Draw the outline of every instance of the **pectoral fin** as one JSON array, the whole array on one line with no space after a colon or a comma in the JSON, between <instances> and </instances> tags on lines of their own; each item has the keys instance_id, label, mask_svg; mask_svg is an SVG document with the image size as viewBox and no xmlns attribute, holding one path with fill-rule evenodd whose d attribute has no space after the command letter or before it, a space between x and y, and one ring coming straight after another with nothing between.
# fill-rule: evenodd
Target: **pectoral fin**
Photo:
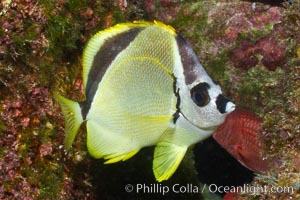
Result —
<instances>
[{"instance_id":1,"label":"pectoral fin","mask_svg":"<svg viewBox=\"0 0 300 200\"><path fill-rule=\"evenodd\" d=\"M178 167L182 160L187 150L187 146L181 146L174 144L166 142L159 142L156 147L154 153L153 168L154 174L158 182L169 179L174 173Z\"/></svg>"},{"instance_id":2,"label":"pectoral fin","mask_svg":"<svg viewBox=\"0 0 300 200\"><path fill-rule=\"evenodd\" d=\"M178 167L182 160L189 146L198 142L208 137L213 132L210 130L203 130L196 127L188 121L180 114L174 127L169 127L160 138L160 141L155 148L153 164L153 170L157 181L161 182L161 181L169 179L174 173Z\"/></svg>"}]
</instances>

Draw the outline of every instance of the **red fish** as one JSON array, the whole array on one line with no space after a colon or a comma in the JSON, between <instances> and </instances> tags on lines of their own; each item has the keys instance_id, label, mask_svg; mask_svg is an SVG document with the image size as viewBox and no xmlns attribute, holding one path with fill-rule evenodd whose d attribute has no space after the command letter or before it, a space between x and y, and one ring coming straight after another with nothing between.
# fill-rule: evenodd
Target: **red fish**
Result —
<instances>
[{"instance_id":1,"label":"red fish","mask_svg":"<svg viewBox=\"0 0 300 200\"><path fill-rule=\"evenodd\" d=\"M241 200L243 199L239 197L237 193L230 192L226 194L223 198L223 200Z\"/></svg>"},{"instance_id":2,"label":"red fish","mask_svg":"<svg viewBox=\"0 0 300 200\"><path fill-rule=\"evenodd\" d=\"M248 111L237 109L229 114L226 118L225 122L219 126L215 133L213 134L213 138L234 157L243 165L249 169L255 172L264 172L268 171L271 163L270 159L262 159L263 149L263 143L260 137L259 133L261 129L261 120L254 114Z\"/></svg>"}]
</instances>

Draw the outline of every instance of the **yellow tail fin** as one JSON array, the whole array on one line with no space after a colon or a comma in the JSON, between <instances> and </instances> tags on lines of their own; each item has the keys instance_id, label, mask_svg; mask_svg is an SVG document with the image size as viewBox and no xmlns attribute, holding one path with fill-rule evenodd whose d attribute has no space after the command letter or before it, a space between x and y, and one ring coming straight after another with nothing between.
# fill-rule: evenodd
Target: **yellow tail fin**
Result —
<instances>
[{"instance_id":1,"label":"yellow tail fin","mask_svg":"<svg viewBox=\"0 0 300 200\"><path fill-rule=\"evenodd\" d=\"M81 109L78 103L68 99L56 93L55 92L54 97L59 103L61 107L65 120L65 134L66 134L64 142L65 148L66 150L70 148L82 123L83 121L82 115L81 113Z\"/></svg>"}]
</instances>

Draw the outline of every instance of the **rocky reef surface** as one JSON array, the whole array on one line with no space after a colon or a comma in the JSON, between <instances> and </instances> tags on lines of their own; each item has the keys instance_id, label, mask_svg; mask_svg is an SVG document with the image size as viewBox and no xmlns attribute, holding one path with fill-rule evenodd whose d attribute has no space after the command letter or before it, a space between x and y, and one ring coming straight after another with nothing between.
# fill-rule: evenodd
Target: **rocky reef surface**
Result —
<instances>
[{"instance_id":1,"label":"rocky reef surface","mask_svg":"<svg viewBox=\"0 0 300 200\"><path fill-rule=\"evenodd\" d=\"M295 199L300 198L300 74L300 0L288 1L258 1L213 1L149 0L145 1L129 0L91 1L69 0L2 0L0 6L0 165L0 199L126 199L141 198L146 199L163 197L172 199L218 199L217 194L201 193L172 193L162 197L160 193L144 194L128 193L123 189L128 184L155 184L152 172L152 148L147 148L128 161L112 165L104 165L101 160L95 160L88 155L85 144L85 129L81 130L70 152L65 152L62 145L64 137L64 120L58 104L52 97L52 92L57 91L72 99L79 101L84 99L81 76L81 54L87 40L98 31L118 23L136 20L158 20L171 25L189 41L203 65L211 76L222 85L224 93L240 107L253 112L262 119L262 137L265 143L265 157L280 157L283 161L280 166L272 168L269 172L255 175L250 185L283 187L288 186L293 188L293 192L262 193L254 195L246 194L238 194L240 199ZM194 158L197 151L190 151L172 179L161 184L172 187L176 184L186 185L191 184L202 189L203 183L199 182Z\"/></svg>"}]
</instances>

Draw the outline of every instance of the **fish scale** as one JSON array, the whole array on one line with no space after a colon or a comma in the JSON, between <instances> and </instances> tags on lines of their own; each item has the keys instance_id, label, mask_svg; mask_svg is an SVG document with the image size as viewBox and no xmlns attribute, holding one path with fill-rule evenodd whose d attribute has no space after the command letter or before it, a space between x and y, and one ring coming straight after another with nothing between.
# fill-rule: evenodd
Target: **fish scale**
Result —
<instances>
[{"instance_id":1,"label":"fish scale","mask_svg":"<svg viewBox=\"0 0 300 200\"><path fill-rule=\"evenodd\" d=\"M248 111L240 109L236 109L236 110L229 114L226 118L225 122L222 125L221 124L213 135L214 139L234 157L242 164L249 169L256 172L265 172L269 170L270 165L273 165L276 161L271 158L267 159L263 159L264 149L263 143L260 137L261 125L261 120L254 114Z\"/></svg>"}]
</instances>

